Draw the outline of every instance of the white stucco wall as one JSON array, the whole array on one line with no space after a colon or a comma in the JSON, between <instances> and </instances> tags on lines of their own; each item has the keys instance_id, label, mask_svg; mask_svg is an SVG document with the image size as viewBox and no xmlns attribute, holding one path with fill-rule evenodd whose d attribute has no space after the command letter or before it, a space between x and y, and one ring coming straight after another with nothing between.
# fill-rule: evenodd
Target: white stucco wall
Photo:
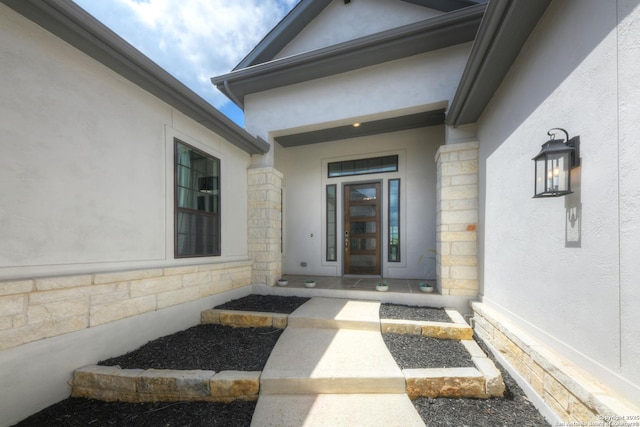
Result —
<instances>
[{"instance_id":1,"label":"white stucco wall","mask_svg":"<svg viewBox=\"0 0 640 427\"><path fill-rule=\"evenodd\" d=\"M640 37L640 2L636 0L618 1L618 15L619 23L617 31L618 45L618 122L620 207L619 211L620 231L620 321L621 345L620 362L622 374L629 378L640 387L640 314L638 308L640 304L640 264L637 259L640 252L640 226L637 215L640 210L640 169L637 162L640 157L640 146L638 139L640 128L638 117L640 110L640 45L638 41Z\"/></svg>"},{"instance_id":2,"label":"white stucco wall","mask_svg":"<svg viewBox=\"0 0 640 427\"><path fill-rule=\"evenodd\" d=\"M280 58L321 48L333 45L393 28L424 20L443 13L432 9L396 0L376 0L354 1L346 5L343 0L334 0L291 42L275 57ZM331 31L326 30L331 27Z\"/></svg>"},{"instance_id":3,"label":"white stucco wall","mask_svg":"<svg viewBox=\"0 0 640 427\"><path fill-rule=\"evenodd\" d=\"M637 136L640 130L637 117L640 94L638 41L640 10L638 1L603 2L598 0L566 0L552 3L479 122L481 224L480 249L483 262L482 291L485 301L497 307L552 347L634 400L640 402L640 325L637 258L640 238L637 223L640 177L637 171ZM580 135L582 166L573 171L574 194L561 198L533 199L533 157L548 138L545 132L554 127L564 127L572 136Z\"/></svg>"},{"instance_id":4,"label":"white stucco wall","mask_svg":"<svg viewBox=\"0 0 640 427\"><path fill-rule=\"evenodd\" d=\"M405 112L444 108L455 93L455 88L464 68L470 47L468 43L337 75L249 95L245 99L245 126L249 132L270 141L270 137L292 132L313 130L337 125L401 115Z\"/></svg>"},{"instance_id":5,"label":"white stucco wall","mask_svg":"<svg viewBox=\"0 0 640 427\"><path fill-rule=\"evenodd\" d=\"M338 276L343 274L343 184L382 181L381 199L382 241L382 276L388 278L424 278L435 279L434 265L418 264L420 256L430 249L435 249L436 215L436 164L433 160L438 146L444 144L444 126L438 126L285 149L279 146L276 166L284 175L284 210L283 214L284 248L282 271L286 274L304 274ZM382 156L399 155L399 171L395 173L372 174L340 178L327 178L327 163L338 161ZM401 179L401 263L387 263L388 209L388 179ZM328 184L337 184L338 250L338 261L326 262L326 204L325 189ZM308 267L302 267L300 262L306 262Z\"/></svg>"},{"instance_id":6,"label":"white stucco wall","mask_svg":"<svg viewBox=\"0 0 640 427\"><path fill-rule=\"evenodd\" d=\"M0 83L0 192L2 196L0 214L0 279L183 264L190 260L173 260L173 158L172 146L175 135L221 159L223 195L223 256L212 260L247 259L246 220L246 172L250 156L121 77L0 4L2 76Z\"/></svg>"}]
</instances>

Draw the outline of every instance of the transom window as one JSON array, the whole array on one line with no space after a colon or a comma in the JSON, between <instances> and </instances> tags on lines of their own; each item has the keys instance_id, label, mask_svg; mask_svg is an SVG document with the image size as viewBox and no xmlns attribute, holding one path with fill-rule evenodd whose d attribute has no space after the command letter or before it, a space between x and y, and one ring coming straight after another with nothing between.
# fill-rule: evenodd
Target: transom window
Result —
<instances>
[{"instance_id":1,"label":"transom window","mask_svg":"<svg viewBox=\"0 0 640 427\"><path fill-rule=\"evenodd\" d=\"M175 146L175 257L217 256L221 254L220 224L220 160L192 147L176 139Z\"/></svg>"},{"instance_id":2,"label":"transom window","mask_svg":"<svg viewBox=\"0 0 640 427\"><path fill-rule=\"evenodd\" d=\"M352 160L328 163L328 178L378 173L398 172L398 155L389 156Z\"/></svg>"}]
</instances>

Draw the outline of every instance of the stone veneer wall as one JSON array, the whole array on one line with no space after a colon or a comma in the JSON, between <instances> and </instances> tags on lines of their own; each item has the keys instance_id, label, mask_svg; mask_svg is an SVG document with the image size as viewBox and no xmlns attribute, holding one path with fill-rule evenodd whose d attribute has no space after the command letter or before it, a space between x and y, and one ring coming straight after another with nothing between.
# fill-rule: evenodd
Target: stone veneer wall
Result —
<instances>
[{"instance_id":1,"label":"stone veneer wall","mask_svg":"<svg viewBox=\"0 0 640 427\"><path fill-rule=\"evenodd\" d=\"M523 331L495 310L482 303L472 302L474 331L477 335L496 349L555 413L568 425L596 426L623 425L640 425L640 409L625 401L611 390L605 389L603 385L589 374L553 352L546 346Z\"/></svg>"},{"instance_id":2,"label":"stone veneer wall","mask_svg":"<svg viewBox=\"0 0 640 427\"><path fill-rule=\"evenodd\" d=\"M282 183L283 175L274 168L268 167L264 168L248 169L248 244L249 256L254 262L253 268L252 283L273 286L281 276L282 218Z\"/></svg>"},{"instance_id":3,"label":"stone veneer wall","mask_svg":"<svg viewBox=\"0 0 640 427\"><path fill-rule=\"evenodd\" d=\"M466 142L441 146L436 154L437 172L437 243L436 266L437 281L442 295L476 296L478 292L477 228L478 216L478 142Z\"/></svg>"},{"instance_id":4,"label":"stone veneer wall","mask_svg":"<svg viewBox=\"0 0 640 427\"><path fill-rule=\"evenodd\" d=\"M251 284L252 261L241 261L217 264L205 264L188 266L41 278L0 282L0 351L31 342L105 324L129 317L192 301Z\"/></svg>"}]
</instances>

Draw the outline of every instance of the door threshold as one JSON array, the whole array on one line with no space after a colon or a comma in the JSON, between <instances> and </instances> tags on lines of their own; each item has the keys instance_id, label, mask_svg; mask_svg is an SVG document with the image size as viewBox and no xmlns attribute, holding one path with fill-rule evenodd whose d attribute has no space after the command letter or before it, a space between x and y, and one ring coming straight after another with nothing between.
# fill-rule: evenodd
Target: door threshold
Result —
<instances>
[{"instance_id":1,"label":"door threshold","mask_svg":"<svg viewBox=\"0 0 640 427\"><path fill-rule=\"evenodd\" d=\"M345 274L341 277L346 278L353 278L372 279L380 279L383 277L380 275L367 275L349 274Z\"/></svg>"}]
</instances>

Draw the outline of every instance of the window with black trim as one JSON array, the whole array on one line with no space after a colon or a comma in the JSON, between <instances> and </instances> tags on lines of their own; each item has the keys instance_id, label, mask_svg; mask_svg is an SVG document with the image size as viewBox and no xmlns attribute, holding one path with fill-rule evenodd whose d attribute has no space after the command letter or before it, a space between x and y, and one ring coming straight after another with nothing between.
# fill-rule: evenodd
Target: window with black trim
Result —
<instances>
[{"instance_id":1,"label":"window with black trim","mask_svg":"<svg viewBox=\"0 0 640 427\"><path fill-rule=\"evenodd\" d=\"M336 204L337 200L336 188L336 184L326 185L326 221L327 225L326 240L326 261L337 261L337 208Z\"/></svg>"},{"instance_id":2,"label":"window with black trim","mask_svg":"<svg viewBox=\"0 0 640 427\"><path fill-rule=\"evenodd\" d=\"M388 230L388 262L401 262L400 253L400 179L391 179L388 188L389 210L388 219L389 223Z\"/></svg>"},{"instance_id":3,"label":"window with black trim","mask_svg":"<svg viewBox=\"0 0 640 427\"><path fill-rule=\"evenodd\" d=\"M398 172L398 155L389 156L334 162L328 163L328 178L378 173Z\"/></svg>"},{"instance_id":4,"label":"window with black trim","mask_svg":"<svg viewBox=\"0 0 640 427\"><path fill-rule=\"evenodd\" d=\"M175 196L175 257L219 256L221 252L221 240L220 231L221 227L220 210L220 160L188 145L181 141L175 139L174 168Z\"/></svg>"}]
</instances>

